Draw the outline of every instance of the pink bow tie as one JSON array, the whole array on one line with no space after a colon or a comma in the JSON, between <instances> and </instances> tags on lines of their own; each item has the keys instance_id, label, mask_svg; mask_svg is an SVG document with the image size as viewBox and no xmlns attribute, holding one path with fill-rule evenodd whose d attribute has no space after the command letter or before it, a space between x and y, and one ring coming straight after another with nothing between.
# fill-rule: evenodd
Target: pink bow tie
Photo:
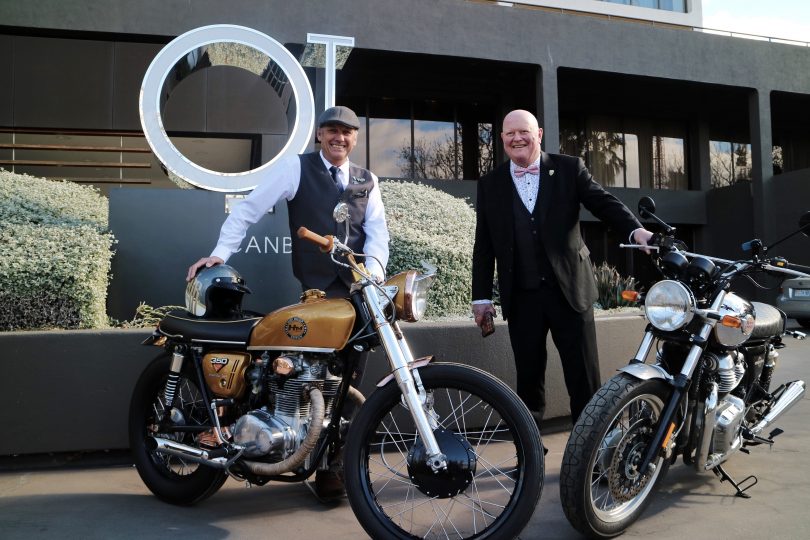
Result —
<instances>
[{"instance_id":1,"label":"pink bow tie","mask_svg":"<svg viewBox=\"0 0 810 540\"><path fill-rule=\"evenodd\" d=\"M516 166L514 170L514 176L518 178L523 177L527 173L535 175L539 175L539 169L538 165L534 164L526 168Z\"/></svg>"}]
</instances>

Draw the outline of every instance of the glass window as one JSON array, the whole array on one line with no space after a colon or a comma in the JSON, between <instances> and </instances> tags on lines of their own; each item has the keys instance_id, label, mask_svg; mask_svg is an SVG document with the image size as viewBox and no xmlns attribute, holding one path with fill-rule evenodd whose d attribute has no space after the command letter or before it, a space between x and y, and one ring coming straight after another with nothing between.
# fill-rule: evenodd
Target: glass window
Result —
<instances>
[{"instance_id":1,"label":"glass window","mask_svg":"<svg viewBox=\"0 0 810 540\"><path fill-rule=\"evenodd\" d=\"M624 136L625 149L624 147L625 163L625 187L632 188L641 188L640 177L639 148L637 134L625 133Z\"/></svg>"},{"instance_id":2,"label":"glass window","mask_svg":"<svg viewBox=\"0 0 810 540\"><path fill-rule=\"evenodd\" d=\"M410 151L404 147L400 157L404 160L411 159L413 166L413 173L412 178L429 179L455 179L459 178L457 158L460 150L456 141L455 124L450 122L414 120L414 142Z\"/></svg>"},{"instance_id":3,"label":"glass window","mask_svg":"<svg viewBox=\"0 0 810 540\"><path fill-rule=\"evenodd\" d=\"M489 123L478 123L478 169L479 177L484 175L493 170L495 163L495 150L493 132L493 124Z\"/></svg>"},{"instance_id":4,"label":"glass window","mask_svg":"<svg viewBox=\"0 0 810 540\"><path fill-rule=\"evenodd\" d=\"M409 119L369 118L369 133L370 137L369 150L369 164L370 170L380 177L406 178L411 176L410 150L411 146L411 123Z\"/></svg>"},{"instance_id":5,"label":"glass window","mask_svg":"<svg viewBox=\"0 0 810 540\"><path fill-rule=\"evenodd\" d=\"M609 131L588 131L588 162L590 171L603 186L608 187L623 186L625 165L624 156L624 141L623 134Z\"/></svg>"},{"instance_id":6,"label":"glass window","mask_svg":"<svg viewBox=\"0 0 810 540\"><path fill-rule=\"evenodd\" d=\"M655 135L652 140L653 178L653 186L657 189L683 190L688 189L688 185L685 167L685 157L684 140L679 138L659 136Z\"/></svg>"},{"instance_id":7,"label":"glass window","mask_svg":"<svg viewBox=\"0 0 810 540\"><path fill-rule=\"evenodd\" d=\"M751 152L751 145L749 144L720 141L710 141L710 160L711 184L713 188L728 186L743 181L750 181L752 169Z\"/></svg>"},{"instance_id":8,"label":"glass window","mask_svg":"<svg viewBox=\"0 0 810 540\"><path fill-rule=\"evenodd\" d=\"M350 160L351 162L364 168L368 168L367 155L367 142L368 130L367 119L362 116L358 116L360 124L356 145L350 156Z\"/></svg>"}]
</instances>

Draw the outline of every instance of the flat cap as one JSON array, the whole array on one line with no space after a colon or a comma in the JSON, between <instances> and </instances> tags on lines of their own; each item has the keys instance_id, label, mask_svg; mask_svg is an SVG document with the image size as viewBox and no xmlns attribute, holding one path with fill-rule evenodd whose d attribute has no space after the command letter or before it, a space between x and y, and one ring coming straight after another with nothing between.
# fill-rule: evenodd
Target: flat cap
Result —
<instances>
[{"instance_id":1,"label":"flat cap","mask_svg":"<svg viewBox=\"0 0 810 540\"><path fill-rule=\"evenodd\" d=\"M341 124L354 129L359 129L360 123L356 114L350 109L344 106L336 106L327 109L318 117L318 127L321 127L327 124Z\"/></svg>"}]
</instances>

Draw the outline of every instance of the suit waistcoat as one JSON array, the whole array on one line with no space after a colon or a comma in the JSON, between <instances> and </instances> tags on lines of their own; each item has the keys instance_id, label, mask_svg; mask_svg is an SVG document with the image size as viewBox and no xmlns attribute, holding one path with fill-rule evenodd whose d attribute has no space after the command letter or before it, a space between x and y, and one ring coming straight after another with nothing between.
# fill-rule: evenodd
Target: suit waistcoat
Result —
<instances>
[{"instance_id":1,"label":"suit waistcoat","mask_svg":"<svg viewBox=\"0 0 810 540\"><path fill-rule=\"evenodd\" d=\"M362 251L366 239L363 227L369 194L375 186L370 172L350 164L348 185L341 194L317 151L300 155L301 175L298 189L295 196L288 203L289 222L292 242L292 257L293 273L306 289L312 288L325 289L339 278L348 286L352 280L350 271L333 263L329 255L321 252L317 246L297 237L297 229L302 226L321 235L333 234L342 241L345 235L345 223L336 223L331 212L340 200L349 204L350 219L349 246L354 251Z\"/></svg>"},{"instance_id":2,"label":"suit waistcoat","mask_svg":"<svg viewBox=\"0 0 810 540\"><path fill-rule=\"evenodd\" d=\"M526 289L538 288L543 280L552 280L554 276L553 270L545 249L540 228L541 224L539 214L540 204L538 199L531 214L522 201L514 185L512 185L512 199L514 220L513 225L514 229L515 269L516 284L519 288Z\"/></svg>"}]
</instances>

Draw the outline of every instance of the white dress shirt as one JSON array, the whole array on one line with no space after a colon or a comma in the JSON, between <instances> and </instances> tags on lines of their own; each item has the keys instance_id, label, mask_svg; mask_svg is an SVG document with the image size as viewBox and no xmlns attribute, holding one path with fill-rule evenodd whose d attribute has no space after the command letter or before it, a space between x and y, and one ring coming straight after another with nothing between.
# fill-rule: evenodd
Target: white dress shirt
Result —
<instances>
[{"instance_id":1,"label":"white dress shirt","mask_svg":"<svg viewBox=\"0 0 810 540\"><path fill-rule=\"evenodd\" d=\"M295 197L300 183L301 168L299 155L291 155L283 158L269 169L265 178L244 200L237 204L223 224L217 245L211 254L225 261L238 250L249 226L255 223L283 198L288 201ZM377 258L379 262L369 257L365 261L366 268L377 277L384 278L389 253L388 248L389 237L381 195L377 176L371 173L375 188L370 191L363 227L366 237L363 252ZM337 176L345 189L348 183L350 162L346 161L339 168ZM327 171L332 165L319 153Z\"/></svg>"}]
</instances>

